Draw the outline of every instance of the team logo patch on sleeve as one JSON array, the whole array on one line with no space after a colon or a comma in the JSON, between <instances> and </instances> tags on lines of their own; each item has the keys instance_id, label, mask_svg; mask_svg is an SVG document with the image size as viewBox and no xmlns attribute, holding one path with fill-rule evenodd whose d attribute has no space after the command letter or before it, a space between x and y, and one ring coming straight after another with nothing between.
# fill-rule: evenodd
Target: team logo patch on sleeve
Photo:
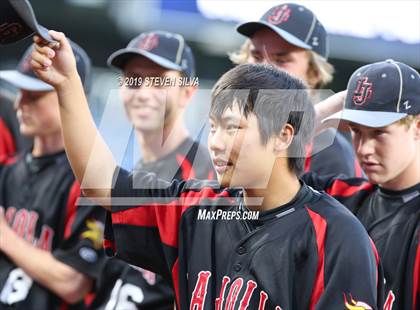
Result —
<instances>
[{"instance_id":1,"label":"team logo patch on sleeve","mask_svg":"<svg viewBox=\"0 0 420 310\"><path fill-rule=\"evenodd\" d=\"M98 221L92 219L88 219L86 222L86 226L88 229L84 232L82 233L81 237L87 239L91 240L95 249L99 249L102 248L104 231L104 227L102 223Z\"/></svg>"},{"instance_id":2,"label":"team logo patch on sleeve","mask_svg":"<svg viewBox=\"0 0 420 310\"><path fill-rule=\"evenodd\" d=\"M363 302L354 300L350 293L350 297L348 301L346 295L344 295L344 301L346 309L351 310L373 310L373 308L367 304Z\"/></svg>"}]
</instances>

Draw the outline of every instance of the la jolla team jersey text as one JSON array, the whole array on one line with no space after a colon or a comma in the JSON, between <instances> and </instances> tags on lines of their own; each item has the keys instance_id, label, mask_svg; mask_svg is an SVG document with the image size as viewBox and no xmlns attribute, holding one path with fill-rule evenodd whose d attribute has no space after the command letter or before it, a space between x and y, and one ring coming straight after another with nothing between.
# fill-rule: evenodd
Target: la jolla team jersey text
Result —
<instances>
[{"instance_id":1,"label":"la jolla team jersey text","mask_svg":"<svg viewBox=\"0 0 420 310\"><path fill-rule=\"evenodd\" d=\"M213 220L205 221L197 219L199 210L204 209L211 211L220 209L237 211L246 210L242 205L242 191L238 189L219 189L214 182L196 181L174 181L170 184L155 178L154 174L139 173L131 174L123 170L116 173L112 212L107 216L105 248L130 263L173 279L177 302L181 309L341 309L348 307L365 305L365 309L379 309L382 301L382 275L378 273L378 262L373 245L363 227L346 208L327 195L314 191L303 183L296 197L289 203L272 210L260 213L258 220ZM139 205L117 206L128 197L139 197Z\"/></svg>"}]
</instances>

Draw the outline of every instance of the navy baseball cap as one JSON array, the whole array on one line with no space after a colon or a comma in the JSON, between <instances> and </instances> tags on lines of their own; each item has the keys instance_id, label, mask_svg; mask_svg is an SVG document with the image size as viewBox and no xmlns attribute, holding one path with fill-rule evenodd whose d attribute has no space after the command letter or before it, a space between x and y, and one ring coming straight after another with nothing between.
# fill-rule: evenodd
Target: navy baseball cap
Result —
<instances>
[{"instance_id":1,"label":"navy baseball cap","mask_svg":"<svg viewBox=\"0 0 420 310\"><path fill-rule=\"evenodd\" d=\"M348 92L345 101L345 108L341 111L330 116L326 120L334 119L347 121L363 125L369 127L384 127L402 119L409 115L416 115L420 114L420 76L418 72L406 64L392 60L386 60L361 67L352 74L347 87Z\"/></svg>"},{"instance_id":2,"label":"navy baseball cap","mask_svg":"<svg viewBox=\"0 0 420 310\"><path fill-rule=\"evenodd\" d=\"M302 5L291 3L284 3L271 8L257 21L246 22L239 25L236 30L241 34L250 38L259 30L266 27L272 30L289 43L302 48L313 51L327 59L329 51L327 32L324 27L320 22L312 11Z\"/></svg>"},{"instance_id":3,"label":"navy baseball cap","mask_svg":"<svg viewBox=\"0 0 420 310\"><path fill-rule=\"evenodd\" d=\"M18 65L16 70L6 70L0 71L0 79L4 80L18 88L33 91L51 91L55 88L39 79L33 71L30 63L31 59L31 55L34 48L32 44L25 52ZM77 70L83 84L85 91L88 92L90 87L90 80L91 62L85 51L78 45L72 41L69 40L76 59Z\"/></svg>"},{"instance_id":4,"label":"navy baseball cap","mask_svg":"<svg viewBox=\"0 0 420 310\"><path fill-rule=\"evenodd\" d=\"M165 68L182 72L188 77L194 77L195 73L195 64L193 55L191 49L187 44L182 35L163 31L153 31L151 32L143 33L131 40L126 48L118 50L109 56L108 61L108 65L123 70L128 60L135 56L143 56Z\"/></svg>"},{"instance_id":5,"label":"navy baseball cap","mask_svg":"<svg viewBox=\"0 0 420 310\"><path fill-rule=\"evenodd\" d=\"M25 38L35 33L36 33L47 42L55 42L50 36L46 28L38 24L31 5L28 0L0 0L0 44L10 44Z\"/></svg>"}]
</instances>

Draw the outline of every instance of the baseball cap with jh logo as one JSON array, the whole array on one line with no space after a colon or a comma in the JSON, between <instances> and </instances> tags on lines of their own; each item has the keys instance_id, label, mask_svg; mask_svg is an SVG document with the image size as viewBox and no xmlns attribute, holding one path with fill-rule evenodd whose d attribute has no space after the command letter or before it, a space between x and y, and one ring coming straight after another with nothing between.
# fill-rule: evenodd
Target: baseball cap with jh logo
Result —
<instances>
[{"instance_id":1,"label":"baseball cap with jh logo","mask_svg":"<svg viewBox=\"0 0 420 310\"><path fill-rule=\"evenodd\" d=\"M308 50L312 50L324 58L328 58L328 38L327 33L324 27L320 22L312 11L302 5L291 3L284 3L271 8L257 21L246 22L241 24L237 27L237 31L241 34L250 38L259 30L266 27L272 30L289 43Z\"/></svg>"},{"instance_id":2,"label":"baseball cap with jh logo","mask_svg":"<svg viewBox=\"0 0 420 310\"><path fill-rule=\"evenodd\" d=\"M55 42L50 36L47 29L38 24L34 12L30 3L28 0L0 0L0 44L8 44L16 42L29 36L36 33L47 42Z\"/></svg>"},{"instance_id":3,"label":"baseball cap with jh logo","mask_svg":"<svg viewBox=\"0 0 420 310\"><path fill-rule=\"evenodd\" d=\"M416 115L420 114L420 74L408 65L390 59L385 61L378 62L361 67L353 73L348 83L344 110L330 116L325 120L342 120L355 123L374 128L387 126L409 115Z\"/></svg>"},{"instance_id":4,"label":"baseball cap with jh logo","mask_svg":"<svg viewBox=\"0 0 420 310\"><path fill-rule=\"evenodd\" d=\"M163 31L153 31L151 32L143 33L131 40L126 48L120 49L109 56L108 61L108 65L123 70L128 60L136 56L141 56L145 57L159 65L165 68L182 72L188 77L194 77L195 73L195 66L193 54L182 35Z\"/></svg>"}]
</instances>

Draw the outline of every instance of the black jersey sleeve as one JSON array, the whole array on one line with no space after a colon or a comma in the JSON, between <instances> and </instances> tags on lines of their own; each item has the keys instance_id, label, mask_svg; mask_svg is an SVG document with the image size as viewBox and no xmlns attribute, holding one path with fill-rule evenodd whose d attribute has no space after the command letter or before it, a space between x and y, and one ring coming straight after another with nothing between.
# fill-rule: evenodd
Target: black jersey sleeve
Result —
<instances>
[{"instance_id":1,"label":"black jersey sleeve","mask_svg":"<svg viewBox=\"0 0 420 310\"><path fill-rule=\"evenodd\" d=\"M215 183L193 180L184 181L174 180L170 183L157 178L153 173L138 172L131 174L124 170L117 170L115 176L116 181L112 194L112 212L108 214L106 225L104 245L108 254L116 255L129 263L163 275L170 273L177 258L179 227L182 214L190 207L221 196L227 196L227 192L216 188Z\"/></svg>"},{"instance_id":2,"label":"black jersey sleeve","mask_svg":"<svg viewBox=\"0 0 420 310\"><path fill-rule=\"evenodd\" d=\"M314 236L317 247L317 272L311 298L311 309L382 309L384 291L383 282L383 275L376 249L362 225L352 214L343 208L338 212L334 208L338 205L337 201L307 210L311 219Z\"/></svg>"},{"instance_id":3,"label":"black jersey sleeve","mask_svg":"<svg viewBox=\"0 0 420 310\"><path fill-rule=\"evenodd\" d=\"M94 279L99 278L105 258L102 246L103 242L103 236L105 215L105 211L99 206L85 205L77 205L77 201L81 194L80 186L78 182L74 182L68 195L64 229L64 237L58 247L53 252L54 257L82 273Z\"/></svg>"},{"instance_id":4,"label":"black jersey sleeve","mask_svg":"<svg viewBox=\"0 0 420 310\"><path fill-rule=\"evenodd\" d=\"M344 175L329 175L321 176L313 172L307 172L301 178L306 184L319 191L324 191L342 203L353 212L356 212L363 202L371 193L375 189L374 185L370 183L364 178L349 178Z\"/></svg>"}]
</instances>

